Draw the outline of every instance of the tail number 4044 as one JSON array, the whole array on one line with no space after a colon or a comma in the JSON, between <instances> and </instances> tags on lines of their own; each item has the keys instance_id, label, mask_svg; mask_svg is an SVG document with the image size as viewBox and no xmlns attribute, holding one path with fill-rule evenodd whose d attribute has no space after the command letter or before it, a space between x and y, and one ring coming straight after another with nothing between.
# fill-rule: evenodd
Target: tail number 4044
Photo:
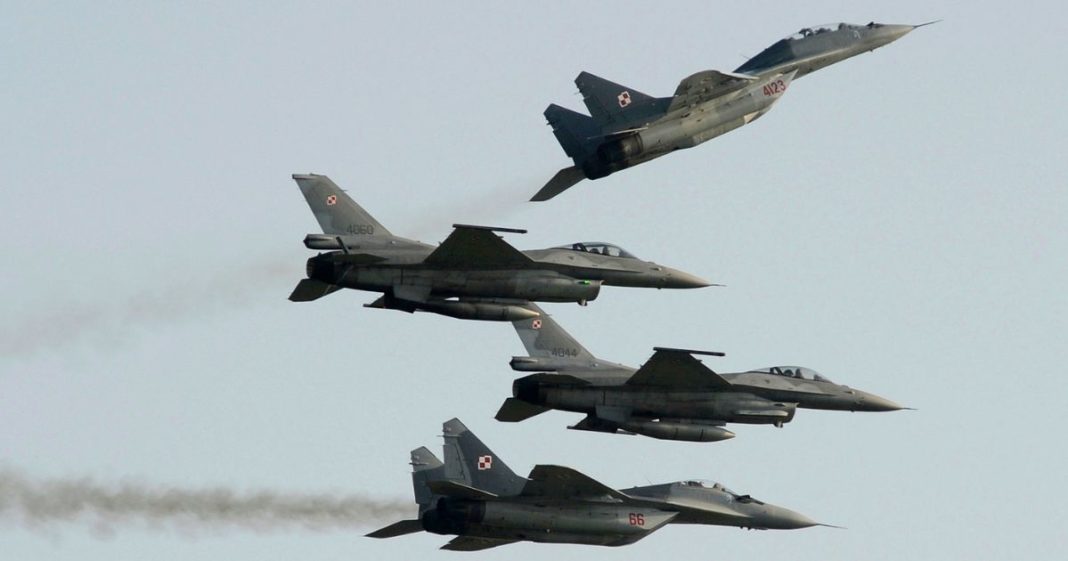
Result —
<instances>
[{"instance_id":1,"label":"tail number 4044","mask_svg":"<svg viewBox=\"0 0 1068 561\"><path fill-rule=\"evenodd\" d=\"M786 83L780 79L768 83L763 86L763 94L766 96L778 95L784 93L786 89Z\"/></svg>"},{"instance_id":2,"label":"tail number 4044","mask_svg":"<svg viewBox=\"0 0 1068 561\"><path fill-rule=\"evenodd\" d=\"M645 525L645 521L644 514L640 513L629 513L629 524L632 526L637 526L642 527Z\"/></svg>"}]
</instances>

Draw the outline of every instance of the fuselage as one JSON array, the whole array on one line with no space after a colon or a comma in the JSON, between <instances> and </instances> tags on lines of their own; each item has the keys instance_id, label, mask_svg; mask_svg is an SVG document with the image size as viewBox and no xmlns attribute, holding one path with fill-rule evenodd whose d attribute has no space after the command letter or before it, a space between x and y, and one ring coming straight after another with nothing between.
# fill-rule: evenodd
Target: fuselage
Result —
<instances>
[{"instance_id":1,"label":"fuselage","mask_svg":"<svg viewBox=\"0 0 1068 561\"><path fill-rule=\"evenodd\" d=\"M600 418L613 411L625 411L627 418L614 420L620 428L644 434L656 426L667 427L677 422L764 424L782 425L793 420L797 408L849 411L889 411L901 409L899 405L876 395L834 383L821 377L805 379L802 375L812 371L795 367L774 367L768 369L720 375L730 383L729 388L652 387L627 383L634 371L628 368L600 371L574 372L564 369L558 370L560 381L554 383L552 375L536 375L518 379L513 383L513 396L523 401L548 408L583 413ZM691 438L680 435L677 440L716 440L712 434L697 435ZM635 424L652 420L662 421L654 424ZM684 423L675 428L688 430ZM725 433L722 438L730 438L733 434ZM673 438L651 434L659 438Z\"/></svg>"},{"instance_id":2,"label":"fuselage","mask_svg":"<svg viewBox=\"0 0 1068 561\"><path fill-rule=\"evenodd\" d=\"M424 262L436 247L406 240L401 243L373 239L351 241L344 240L345 250L322 253L307 260L307 278L347 288L395 294L401 298L406 290L437 298L466 297L552 302L586 302L596 299L602 285L656 288L688 288L708 286L706 281L690 274L627 255L612 256L583 249L565 248L542 249L523 252L531 261L521 267L471 267L460 269L429 266ZM319 235L306 239L306 245L315 248L329 247ZM599 244L606 248L619 249L609 244ZM572 244L585 249L587 244ZM337 246L337 240L327 240Z\"/></svg>"},{"instance_id":3,"label":"fuselage","mask_svg":"<svg viewBox=\"0 0 1068 561\"><path fill-rule=\"evenodd\" d=\"M675 513L639 506L587 501L537 501L511 500L489 501L443 499L421 516L422 528L432 533L539 542L615 546L626 545L642 538L672 518Z\"/></svg>"},{"instance_id":4,"label":"fuselage","mask_svg":"<svg viewBox=\"0 0 1068 561\"><path fill-rule=\"evenodd\" d=\"M635 500L622 502L575 499L558 500L511 498L490 501L448 498L442 498L421 513L420 520L424 531L440 534L539 542L615 546L628 545L669 523L715 525L751 529L797 529L817 525L814 521L794 511L736 494L718 484L689 481L626 489L621 491Z\"/></svg>"}]
</instances>

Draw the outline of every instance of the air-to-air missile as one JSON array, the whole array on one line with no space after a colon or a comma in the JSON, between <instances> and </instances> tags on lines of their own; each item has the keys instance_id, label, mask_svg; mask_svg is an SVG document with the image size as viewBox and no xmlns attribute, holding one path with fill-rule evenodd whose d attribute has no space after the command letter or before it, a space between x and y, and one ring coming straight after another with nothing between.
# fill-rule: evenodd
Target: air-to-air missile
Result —
<instances>
[{"instance_id":1,"label":"air-to-air missile","mask_svg":"<svg viewBox=\"0 0 1068 561\"><path fill-rule=\"evenodd\" d=\"M693 147L751 122L768 112L786 91L793 80L835 63L891 43L919 26L872 23L865 25L841 23L804 29L775 43L731 72L708 70L696 73L682 80L673 96L657 98L586 72L580 73L575 82L583 96L589 116L552 104L544 114L561 146L575 164L561 170L530 200L541 201L550 199L583 179L597 179L681 149Z\"/></svg>"},{"instance_id":2,"label":"air-to-air missile","mask_svg":"<svg viewBox=\"0 0 1068 561\"><path fill-rule=\"evenodd\" d=\"M512 358L511 365L514 370L534 373L513 382L513 396L505 401L496 416L499 421L517 422L553 409L587 414L582 421L568 428L611 433L639 434L659 439L708 442L724 440L736 436L723 425L730 423L783 425L793 419L797 408L848 411L896 411L904 407L877 395L837 384L807 367L782 366L719 374L706 366L693 355L723 355L719 353L657 347L652 357L638 369L596 358L545 313L531 303L530 308L540 315L536 318L512 322L530 356Z\"/></svg>"},{"instance_id":3,"label":"air-to-air missile","mask_svg":"<svg viewBox=\"0 0 1068 561\"><path fill-rule=\"evenodd\" d=\"M307 235L303 243L310 249L327 251L307 260L306 278L301 280L288 299L301 302L315 300L343 288L380 292L382 296L366 307L430 312L463 319L510 321L538 315L523 305L529 301L586 303L597 298L602 285L655 288L696 288L709 286L709 282L685 272L640 259L613 244L598 242L576 243L553 248L521 251L508 244L496 232L525 233L521 230L456 224L451 234L438 247L393 235L325 175L293 175L324 233Z\"/></svg>"},{"instance_id":4,"label":"air-to-air missile","mask_svg":"<svg viewBox=\"0 0 1068 561\"><path fill-rule=\"evenodd\" d=\"M403 520L367 535L376 538L386 538L424 531L456 537L441 549L463 551L482 550L521 541L617 546L632 544L668 524L702 524L754 529L799 529L822 525L799 513L734 492L717 483L695 480L615 490L571 468L553 465L536 465L526 479L517 475L456 418L443 424L444 463L425 447L411 451L412 476L415 499L419 506L417 519Z\"/></svg>"}]
</instances>

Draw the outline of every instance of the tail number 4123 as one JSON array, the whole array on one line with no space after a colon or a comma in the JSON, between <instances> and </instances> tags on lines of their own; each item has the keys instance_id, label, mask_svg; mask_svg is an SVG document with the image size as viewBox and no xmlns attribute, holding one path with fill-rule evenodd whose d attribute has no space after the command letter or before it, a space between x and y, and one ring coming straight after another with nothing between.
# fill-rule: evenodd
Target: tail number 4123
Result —
<instances>
[{"instance_id":1,"label":"tail number 4123","mask_svg":"<svg viewBox=\"0 0 1068 561\"><path fill-rule=\"evenodd\" d=\"M780 79L768 83L763 86L763 94L766 96L771 96L780 94L784 93L786 89L786 85L784 81Z\"/></svg>"}]
</instances>

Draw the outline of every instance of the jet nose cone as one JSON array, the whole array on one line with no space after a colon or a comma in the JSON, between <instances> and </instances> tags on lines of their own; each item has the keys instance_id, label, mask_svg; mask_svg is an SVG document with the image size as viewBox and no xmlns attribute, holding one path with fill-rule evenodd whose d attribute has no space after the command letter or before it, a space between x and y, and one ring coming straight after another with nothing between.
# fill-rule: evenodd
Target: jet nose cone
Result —
<instances>
[{"instance_id":1,"label":"jet nose cone","mask_svg":"<svg viewBox=\"0 0 1068 561\"><path fill-rule=\"evenodd\" d=\"M877 412L896 411L906 408L890 400L874 394L858 391L857 411Z\"/></svg>"},{"instance_id":2,"label":"jet nose cone","mask_svg":"<svg viewBox=\"0 0 1068 561\"><path fill-rule=\"evenodd\" d=\"M767 507L763 517L764 527L771 529L776 529L787 530L809 528L820 524L804 515L794 511L781 507L770 505L766 505Z\"/></svg>"},{"instance_id":3,"label":"jet nose cone","mask_svg":"<svg viewBox=\"0 0 1068 561\"><path fill-rule=\"evenodd\" d=\"M897 40L904 36L919 26L907 25L884 25L881 29L879 35L884 40L883 44L887 44Z\"/></svg>"},{"instance_id":4,"label":"jet nose cone","mask_svg":"<svg viewBox=\"0 0 1068 561\"><path fill-rule=\"evenodd\" d=\"M662 283L662 288L678 288L682 289L689 288L704 288L713 284L697 276L681 271L664 267L665 273Z\"/></svg>"}]
</instances>

